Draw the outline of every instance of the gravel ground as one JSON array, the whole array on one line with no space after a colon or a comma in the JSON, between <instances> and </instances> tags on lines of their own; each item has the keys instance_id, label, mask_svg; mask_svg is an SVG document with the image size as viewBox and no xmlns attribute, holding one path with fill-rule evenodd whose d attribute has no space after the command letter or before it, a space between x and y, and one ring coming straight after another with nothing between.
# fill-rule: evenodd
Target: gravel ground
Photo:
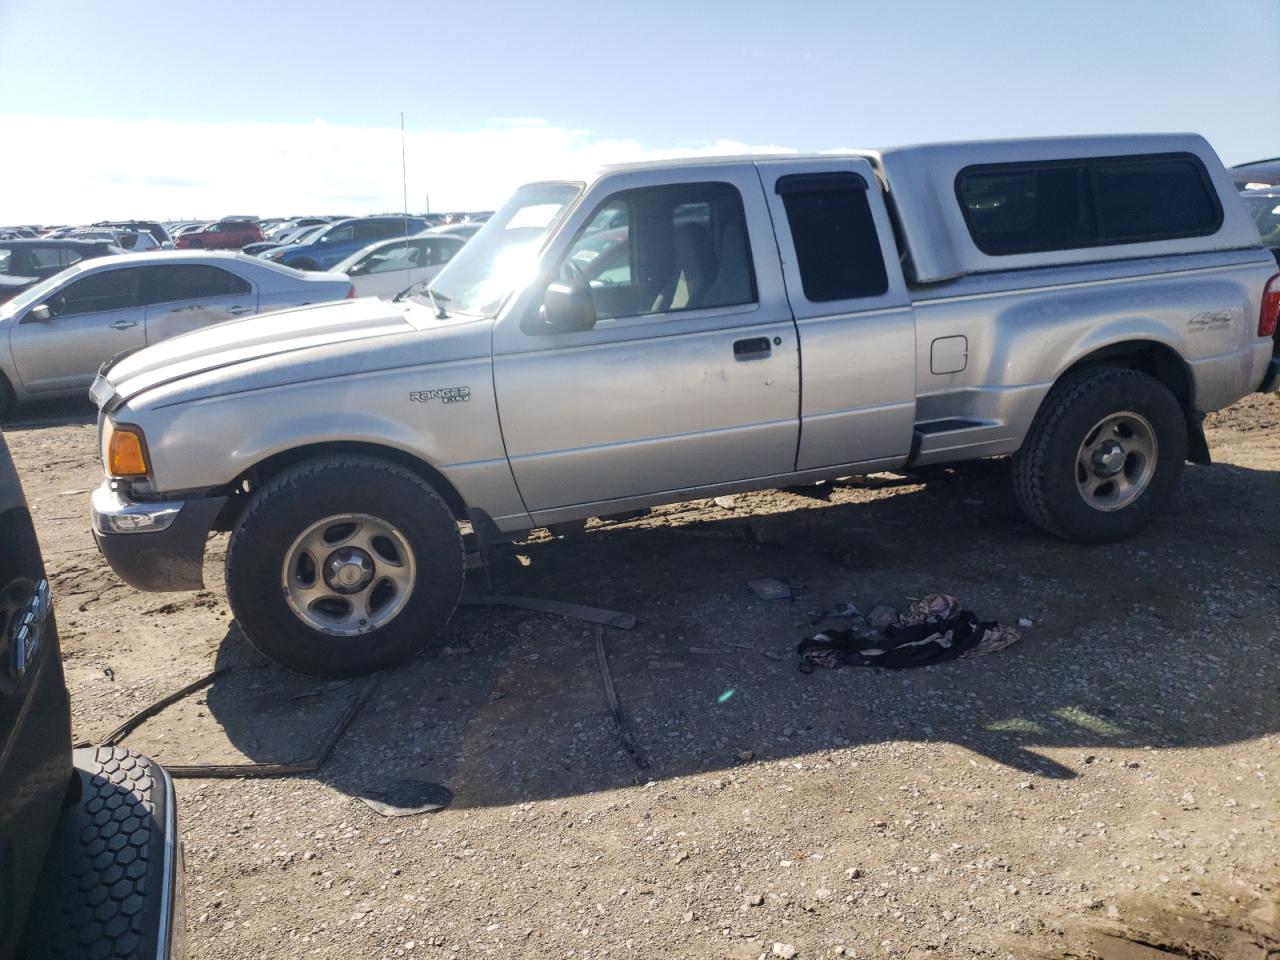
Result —
<instances>
[{"instance_id":1,"label":"gravel ground","mask_svg":"<svg viewBox=\"0 0 1280 960\"><path fill-rule=\"evenodd\" d=\"M1279 920L1280 586L1280 398L1255 396L1209 420L1215 467L1190 467L1171 514L1128 544L1086 549L1044 538L1018 516L1001 462L915 482L887 480L828 489L828 503L802 492L771 492L672 506L631 524L595 524L572 540L540 534L494 558L495 591L590 604L636 614L635 630L604 630L611 671L637 755L625 750L605 701L592 626L510 607L461 609L437 651L386 677L319 774L280 780L180 780L180 821L187 846L189 954L193 957L886 957L1263 957L1280 948ZM98 555L86 527L87 493L99 480L90 412L67 406L27 414L5 428L31 503L55 590L77 736L97 739L142 706L221 665L229 674L140 728L128 742L165 763L289 760L308 755L361 686L295 678L263 662L240 637L221 592L222 539L210 544L207 593L148 596L120 584ZM792 649L820 612L841 601L899 606L935 590L956 594L984 618L1032 622L1016 647L985 657L900 673L852 668L801 674ZM404 777L446 784L455 799L440 813L385 820L355 798ZM757 601L743 585L756 576L787 581L795 600Z\"/></svg>"}]
</instances>

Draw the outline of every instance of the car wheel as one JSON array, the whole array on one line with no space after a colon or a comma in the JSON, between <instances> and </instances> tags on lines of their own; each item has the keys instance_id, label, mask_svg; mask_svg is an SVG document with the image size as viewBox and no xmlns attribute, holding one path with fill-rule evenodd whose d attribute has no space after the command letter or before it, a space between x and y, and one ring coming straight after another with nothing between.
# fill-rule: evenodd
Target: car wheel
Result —
<instances>
[{"instance_id":1,"label":"car wheel","mask_svg":"<svg viewBox=\"0 0 1280 960\"><path fill-rule=\"evenodd\" d=\"M1142 372L1119 368L1086 368L1065 377L1050 391L1012 463L1015 495L1025 515L1043 530L1061 538L1081 543L1102 543L1125 539L1146 525L1169 502L1181 478L1187 451L1187 422L1180 403L1162 383Z\"/></svg>"},{"instance_id":2,"label":"car wheel","mask_svg":"<svg viewBox=\"0 0 1280 960\"><path fill-rule=\"evenodd\" d=\"M324 677L355 676L403 663L425 650L449 621L461 593L465 577L463 543L453 513L436 491L421 478L403 467L370 457L344 456L309 461L278 475L255 493L231 537L226 562L227 587L232 610L251 643L271 660L298 673Z\"/></svg>"}]
</instances>

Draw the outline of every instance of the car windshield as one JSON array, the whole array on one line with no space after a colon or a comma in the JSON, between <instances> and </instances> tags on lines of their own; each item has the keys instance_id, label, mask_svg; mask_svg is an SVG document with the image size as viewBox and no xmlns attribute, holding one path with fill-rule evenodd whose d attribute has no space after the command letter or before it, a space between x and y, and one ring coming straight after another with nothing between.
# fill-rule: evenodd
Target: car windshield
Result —
<instances>
[{"instance_id":1,"label":"car windshield","mask_svg":"<svg viewBox=\"0 0 1280 960\"><path fill-rule=\"evenodd\" d=\"M1273 247L1280 246L1280 193L1261 196L1247 196L1243 198L1259 230L1264 244Z\"/></svg>"},{"instance_id":2,"label":"car windshield","mask_svg":"<svg viewBox=\"0 0 1280 960\"><path fill-rule=\"evenodd\" d=\"M560 183L542 183L523 186L513 196L456 255L430 285L429 290L413 295L425 302L432 298L445 312L486 317L495 316L510 293L524 281L535 266L537 252L569 206L581 192L582 184Z\"/></svg>"}]
</instances>

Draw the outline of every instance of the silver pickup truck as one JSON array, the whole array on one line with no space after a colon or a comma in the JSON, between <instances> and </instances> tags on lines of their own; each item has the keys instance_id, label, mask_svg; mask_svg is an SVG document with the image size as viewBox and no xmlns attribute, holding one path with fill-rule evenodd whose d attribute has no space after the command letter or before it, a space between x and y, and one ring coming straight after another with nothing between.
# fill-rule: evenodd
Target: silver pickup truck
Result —
<instances>
[{"instance_id":1,"label":"silver pickup truck","mask_svg":"<svg viewBox=\"0 0 1280 960\"><path fill-rule=\"evenodd\" d=\"M94 385L107 480L91 498L99 546L121 578L144 590L198 589L209 531L231 531L225 574L231 605L247 636L271 659L303 673L338 676L378 669L414 656L442 631L464 582L464 523L481 546L538 527L715 494L1011 454L1015 494L1028 516L1048 533L1085 543L1117 540L1141 528L1173 495L1185 461L1208 462L1202 415L1280 381L1275 338L1280 278L1217 155L1198 135L1160 135L938 144L813 157L711 159L607 167L588 182L543 182L520 188L432 283L389 302L367 298L223 324L153 346L106 365Z\"/></svg>"}]
</instances>

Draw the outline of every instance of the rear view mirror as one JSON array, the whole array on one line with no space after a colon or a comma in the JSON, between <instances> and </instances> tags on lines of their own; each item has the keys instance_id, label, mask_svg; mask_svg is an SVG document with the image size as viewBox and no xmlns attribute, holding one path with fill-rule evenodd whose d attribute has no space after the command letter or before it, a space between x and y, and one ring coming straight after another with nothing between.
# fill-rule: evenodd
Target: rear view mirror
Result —
<instances>
[{"instance_id":1,"label":"rear view mirror","mask_svg":"<svg viewBox=\"0 0 1280 960\"><path fill-rule=\"evenodd\" d=\"M589 330L593 328L597 319L594 303L589 286L580 279L553 282L547 288L541 313L546 332L568 332Z\"/></svg>"},{"instance_id":2,"label":"rear view mirror","mask_svg":"<svg viewBox=\"0 0 1280 960\"><path fill-rule=\"evenodd\" d=\"M52 318L50 307L46 304L40 304L33 307L29 312L27 316L28 320L36 322L49 322Z\"/></svg>"}]
</instances>

